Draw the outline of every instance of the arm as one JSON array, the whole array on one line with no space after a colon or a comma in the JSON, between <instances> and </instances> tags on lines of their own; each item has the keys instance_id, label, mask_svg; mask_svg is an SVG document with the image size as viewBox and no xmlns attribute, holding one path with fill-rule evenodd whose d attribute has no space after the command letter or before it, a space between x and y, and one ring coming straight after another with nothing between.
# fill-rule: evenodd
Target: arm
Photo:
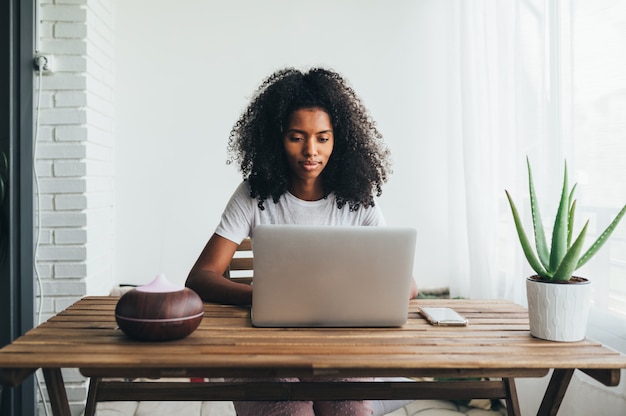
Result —
<instances>
[{"instance_id":1,"label":"arm","mask_svg":"<svg viewBox=\"0 0 626 416\"><path fill-rule=\"evenodd\" d=\"M213 234L206 245L190 272L186 281L186 286L194 291L205 301L226 304L243 305L247 305L251 304L252 298L252 287L247 284L234 282L222 275L228 266L237 248L238 244L216 234Z\"/></svg>"}]
</instances>

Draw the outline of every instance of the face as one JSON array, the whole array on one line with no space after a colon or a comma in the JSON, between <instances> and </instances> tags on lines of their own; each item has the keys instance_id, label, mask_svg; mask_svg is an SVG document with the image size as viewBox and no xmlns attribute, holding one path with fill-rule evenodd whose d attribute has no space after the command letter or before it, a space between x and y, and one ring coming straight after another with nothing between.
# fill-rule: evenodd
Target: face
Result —
<instances>
[{"instance_id":1,"label":"face","mask_svg":"<svg viewBox=\"0 0 626 416\"><path fill-rule=\"evenodd\" d=\"M294 111L291 116L283 137L283 142L289 167L290 167L293 179L300 179L304 181L316 181L326 166L333 150L334 142L333 131L329 115L324 110L317 108L305 108Z\"/></svg>"}]
</instances>

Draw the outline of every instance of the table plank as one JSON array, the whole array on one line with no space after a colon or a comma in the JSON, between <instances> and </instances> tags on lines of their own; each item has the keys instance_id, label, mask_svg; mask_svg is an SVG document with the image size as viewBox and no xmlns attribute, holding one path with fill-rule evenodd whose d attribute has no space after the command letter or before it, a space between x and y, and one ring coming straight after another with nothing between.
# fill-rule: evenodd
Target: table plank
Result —
<instances>
[{"instance_id":1,"label":"table plank","mask_svg":"<svg viewBox=\"0 0 626 416\"><path fill-rule=\"evenodd\" d=\"M187 338L164 342L140 342L128 337L117 328L114 312L119 297L86 297L0 350L0 377L5 384L15 385L37 368L43 368L54 400L56 414L67 413L67 401L60 376L60 368L79 368L83 376L96 377L211 377L240 378L315 377L347 378L352 377L393 377L465 379L461 394L492 394L507 397L513 414L519 414L513 380L517 377L542 377L554 368L557 376L570 374L578 368L607 385L619 384L620 369L626 368L626 356L589 339L574 343L559 343L540 340L530 336L526 309L507 300L411 300L407 324L399 328L255 328L251 326L249 308L209 304L204 305L205 315L198 329ZM287 398L333 397L346 398L346 394L361 397L414 397L431 397L444 384L434 383L421 390L409 385L418 383L341 384L341 390L327 383L315 384L295 383L292 387L269 382L259 399L287 393ZM470 322L467 327L438 327L430 325L418 312L421 306L449 306L466 316ZM565 393L569 379L565 375L552 379L542 409L546 414L557 411L558 403L549 396L553 393L560 398ZM170 386L156 383L177 397L177 393L195 395L189 389L191 383ZM103 393L108 388L114 398L128 386L102 383ZM218 397L241 394L241 385L223 385L225 391ZM474 383L466 379L486 377L502 380ZM245 393L246 397L254 397L255 391ZM146 397L162 398L153 392Z\"/></svg>"},{"instance_id":2,"label":"table plank","mask_svg":"<svg viewBox=\"0 0 626 416\"><path fill-rule=\"evenodd\" d=\"M408 323L399 328L252 328L249 308L205 303L205 315L199 328L186 339L155 343L135 341L127 337L117 328L114 312L118 297L87 297L76 303L0 351L0 368L39 367L101 368L108 366L116 368L142 368L148 370L157 365L168 371L211 371L233 369L231 373L262 372L275 368L295 374L309 374L322 371L332 371L343 374L378 374L415 375L436 370L464 369L472 372L515 369L579 368L593 370L612 368L626 368L626 357L590 339L575 343L557 343L536 339L529 335L527 310L507 300L419 300L411 302ZM430 325L418 312L420 306L444 306L452 307L467 317L471 323L466 327L438 327ZM194 357L193 364L189 363L189 355Z\"/></svg>"}]
</instances>

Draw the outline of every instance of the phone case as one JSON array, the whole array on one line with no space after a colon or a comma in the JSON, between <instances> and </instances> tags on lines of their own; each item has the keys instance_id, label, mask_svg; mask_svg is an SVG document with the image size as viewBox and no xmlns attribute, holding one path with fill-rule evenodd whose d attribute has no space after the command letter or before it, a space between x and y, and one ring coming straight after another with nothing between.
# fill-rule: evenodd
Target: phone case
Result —
<instances>
[{"instance_id":1,"label":"phone case","mask_svg":"<svg viewBox=\"0 0 626 416\"><path fill-rule=\"evenodd\" d=\"M459 314L451 308L443 307L424 307L420 308L420 312L431 324L441 326L465 326L468 324L468 320L464 317Z\"/></svg>"}]
</instances>

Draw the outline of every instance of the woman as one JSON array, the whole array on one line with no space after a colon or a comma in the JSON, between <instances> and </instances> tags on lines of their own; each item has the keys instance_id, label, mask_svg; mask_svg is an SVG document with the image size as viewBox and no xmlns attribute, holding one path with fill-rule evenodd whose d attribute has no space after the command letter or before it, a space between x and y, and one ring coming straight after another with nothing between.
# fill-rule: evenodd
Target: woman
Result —
<instances>
[{"instance_id":1,"label":"woman","mask_svg":"<svg viewBox=\"0 0 626 416\"><path fill-rule=\"evenodd\" d=\"M264 223L289 224L380 226L386 223L373 198L379 196L390 171L389 154L366 108L341 76L330 70L316 68L305 72L292 69L281 70L268 77L257 90L248 107L231 131L229 142L230 162L237 161L244 179L232 196L223 213L221 221L191 270L186 285L198 293L205 301L241 305L251 304L253 286L234 282L223 277L239 243L249 235L252 239L255 226ZM358 415L373 415L372 403L368 401L336 402L235 402L239 415L351 414ZM415 298L417 291L414 283L410 295Z\"/></svg>"}]
</instances>

